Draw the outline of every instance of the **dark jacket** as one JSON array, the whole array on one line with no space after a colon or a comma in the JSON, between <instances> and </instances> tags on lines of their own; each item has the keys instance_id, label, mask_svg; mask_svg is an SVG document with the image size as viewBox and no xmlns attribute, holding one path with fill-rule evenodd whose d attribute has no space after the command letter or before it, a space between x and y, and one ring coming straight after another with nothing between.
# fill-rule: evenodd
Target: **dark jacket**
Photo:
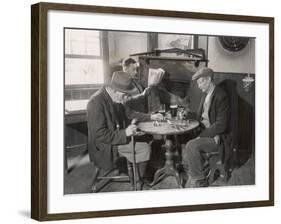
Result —
<instances>
[{"instance_id":1,"label":"dark jacket","mask_svg":"<svg viewBox=\"0 0 281 224\"><path fill-rule=\"evenodd\" d=\"M230 111L229 100L227 95L224 90L223 91L220 87L216 86L213 93L211 97L211 102L209 110L209 113L210 127L209 127L205 129L201 132L200 137L213 137L217 135L223 134L227 131L229 120ZM197 118L199 121L202 119L203 107L206 95L203 96L201 100L198 110L197 114Z\"/></svg>"},{"instance_id":2,"label":"dark jacket","mask_svg":"<svg viewBox=\"0 0 281 224\"><path fill-rule=\"evenodd\" d=\"M211 98L211 102L209 110L210 127L206 128L203 128L199 136L202 137L208 137L212 138L219 134L221 142L220 146L220 150L224 155L224 157L227 157L232 146L232 136L231 131L229 128L230 113L230 109L229 98L227 94L224 90L217 86L216 86L213 93ZM206 95L201 99L199 108L197 114L197 118L199 121L202 119L203 107Z\"/></svg>"},{"instance_id":3,"label":"dark jacket","mask_svg":"<svg viewBox=\"0 0 281 224\"><path fill-rule=\"evenodd\" d=\"M126 105L130 107L132 109L139 112L146 113L147 111L147 97L140 95L144 90L144 87L137 81L139 80L133 79L133 84L137 90L136 93L135 97L131 100L127 102L126 101Z\"/></svg>"},{"instance_id":4,"label":"dark jacket","mask_svg":"<svg viewBox=\"0 0 281 224\"><path fill-rule=\"evenodd\" d=\"M131 109L120 104L115 104L111 99L104 87L103 87L95 93L90 99L87 106L88 132L88 148L91 160L99 167L106 170L113 168L114 164L117 154L117 146L129 143L130 138L126 137L125 129L130 123L131 119L136 118L140 121L145 121L150 119L150 115L136 112L131 110Z\"/></svg>"}]
</instances>

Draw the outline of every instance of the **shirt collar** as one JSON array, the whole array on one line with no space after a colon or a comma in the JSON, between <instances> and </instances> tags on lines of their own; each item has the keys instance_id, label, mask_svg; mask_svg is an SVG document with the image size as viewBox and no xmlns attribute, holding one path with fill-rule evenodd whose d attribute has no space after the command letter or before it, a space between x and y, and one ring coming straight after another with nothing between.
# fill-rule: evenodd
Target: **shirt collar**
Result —
<instances>
[{"instance_id":1,"label":"shirt collar","mask_svg":"<svg viewBox=\"0 0 281 224\"><path fill-rule=\"evenodd\" d=\"M215 85L211 85L208 93L207 92L207 96L211 96L214 91L215 87Z\"/></svg>"}]
</instances>

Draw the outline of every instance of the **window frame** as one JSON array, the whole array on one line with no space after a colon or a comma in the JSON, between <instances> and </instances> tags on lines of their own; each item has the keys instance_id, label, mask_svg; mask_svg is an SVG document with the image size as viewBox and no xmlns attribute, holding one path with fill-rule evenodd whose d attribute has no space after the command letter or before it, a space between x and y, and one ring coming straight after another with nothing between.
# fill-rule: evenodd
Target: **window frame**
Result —
<instances>
[{"instance_id":1,"label":"window frame","mask_svg":"<svg viewBox=\"0 0 281 224\"><path fill-rule=\"evenodd\" d=\"M64 46L65 48L65 39L66 41L65 34L66 30L81 30L95 31L99 31L99 39L100 49L99 56L97 55L73 54L66 54L66 50L64 49L64 66L65 64L65 60L68 59L99 59L102 61L103 67L103 82L102 84L98 83L94 83L80 84L79 83L65 84L65 89L79 89L90 88L97 89L104 85L107 79L108 70L109 64L109 60L108 39L108 31L93 29L80 28L78 29L77 28L65 27L64 30ZM66 75L64 69L64 76Z\"/></svg>"}]
</instances>

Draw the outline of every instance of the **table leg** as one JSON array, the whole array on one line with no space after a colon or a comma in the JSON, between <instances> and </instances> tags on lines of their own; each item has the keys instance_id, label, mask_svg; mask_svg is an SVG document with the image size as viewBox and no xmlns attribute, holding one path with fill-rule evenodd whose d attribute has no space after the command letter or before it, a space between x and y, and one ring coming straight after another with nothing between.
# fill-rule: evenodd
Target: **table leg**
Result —
<instances>
[{"instance_id":1,"label":"table leg","mask_svg":"<svg viewBox=\"0 0 281 224\"><path fill-rule=\"evenodd\" d=\"M182 179L174 165L174 161L173 159L174 155L173 148L174 148L171 140L167 139L166 139L164 147L165 147L166 153L165 151L166 161L164 167L157 170L154 176L154 178L150 186L153 186L159 182L159 181L168 176L173 176L176 178L178 186L181 188L182 188Z\"/></svg>"}]
</instances>

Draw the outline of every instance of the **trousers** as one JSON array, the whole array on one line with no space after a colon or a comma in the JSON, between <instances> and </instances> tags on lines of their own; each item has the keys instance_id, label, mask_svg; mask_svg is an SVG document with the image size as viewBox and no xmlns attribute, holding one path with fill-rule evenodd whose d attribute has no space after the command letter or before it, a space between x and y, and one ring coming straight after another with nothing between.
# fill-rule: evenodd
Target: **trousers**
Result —
<instances>
[{"instance_id":1,"label":"trousers","mask_svg":"<svg viewBox=\"0 0 281 224\"><path fill-rule=\"evenodd\" d=\"M144 162L149 160L150 158L151 151L151 147L148 143L144 142L135 142L136 163ZM133 162L133 148L131 141L129 144L123 145L119 145L118 148L118 153L123 156L127 158L129 162Z\"/></svg>"},{"instance_id":2,"label":"trousers","mask_svg":"<svg viewBox=\"0 0 281 224\"><path fill-rule=\"evenodd\" d=\"M213 138L205 137L199 137L201 138L196 138L189 141L186 145L182 152L182 160L185 171L187 168L188 175L192 177L193 179L200 180L205 179L204 168L204 159L201 153L218 152L219 148L214 139Z\"/></svg>"}]
</instances>

